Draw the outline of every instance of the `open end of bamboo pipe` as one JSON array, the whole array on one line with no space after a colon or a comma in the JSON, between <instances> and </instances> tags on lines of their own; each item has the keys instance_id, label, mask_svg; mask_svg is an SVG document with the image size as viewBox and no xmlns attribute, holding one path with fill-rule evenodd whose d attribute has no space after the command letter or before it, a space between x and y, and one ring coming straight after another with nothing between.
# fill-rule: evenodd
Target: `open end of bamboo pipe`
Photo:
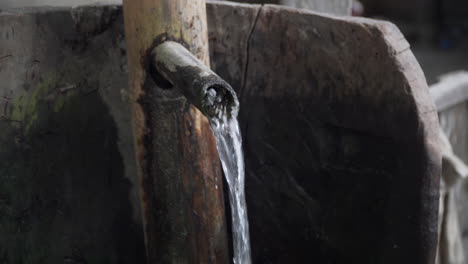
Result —
<instances>
[{"instance_id":1,"label":"open end of bamboo pipe","mask_svg":"<svg viewBox=\"0 0 468 264\"><path fill-rule=\"evenodd\" d=\"M218 118L222 115L227 114L229 118L237 116L239 105L238 99L235 92L229 84L213 72L182 45L173 41L166 41L156 46L152 52L152 73L153 79L162 81L168 85L180 90L188 100L200 110L203 114L209 118Z\"/></svg>"}]
</instances>

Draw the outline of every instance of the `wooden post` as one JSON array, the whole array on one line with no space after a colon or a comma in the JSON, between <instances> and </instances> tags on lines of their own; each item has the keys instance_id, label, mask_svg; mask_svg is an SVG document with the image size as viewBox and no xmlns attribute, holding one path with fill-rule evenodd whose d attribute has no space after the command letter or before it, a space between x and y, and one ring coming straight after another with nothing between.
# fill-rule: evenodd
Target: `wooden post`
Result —
<instances>
[{"instance_id":1,"label":"wooden post","mask_svg":"<svg viewBox=\"0 0 468 264\"><path fill-rule=\"evenodd\" d=\"M139 176L141 183L141 198L147 253L149 263L228 263L228 252L224 212L222 176L214 138L206 119L180 92L180 88L156 81L148 74L150 66L151 52L155 46L166 40L173 40L182 44L208 66L209 61L205 1L201 0L123 0L131 92L133 100L133 123Z\"/></svg>"}]
</instances>

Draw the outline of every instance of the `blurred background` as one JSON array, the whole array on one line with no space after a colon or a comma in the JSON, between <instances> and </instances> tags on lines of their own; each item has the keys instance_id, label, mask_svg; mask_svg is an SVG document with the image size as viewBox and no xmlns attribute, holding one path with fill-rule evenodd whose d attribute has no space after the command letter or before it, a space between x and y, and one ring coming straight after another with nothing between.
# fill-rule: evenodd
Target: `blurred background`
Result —
<instances>
[{"instance_id":1,"label":"blurred background","mask_svg":"<svg viewBox=\"0 0 468 264\"><path fill-rule=\"evenodd\" d=\"M432 84L437 81L438 76L449 72L467 68L468 64L467 40L468 18L468 1L464 0L414 0L410 1L402 0L362 0L365 9L364 14L366 16L388 20L396 23L411 44L412 49L422 66L429 84Z\"/></svg>"}]
</instances>

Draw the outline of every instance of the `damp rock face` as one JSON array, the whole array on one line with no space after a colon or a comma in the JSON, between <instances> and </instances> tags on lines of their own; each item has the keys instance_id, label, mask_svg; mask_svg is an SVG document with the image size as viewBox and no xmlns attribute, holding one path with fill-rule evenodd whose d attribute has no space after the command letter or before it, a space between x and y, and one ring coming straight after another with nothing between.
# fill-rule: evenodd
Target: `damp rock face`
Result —
<instances>
[{"instance_id":1,"label":"damp rock face","mask_svg":"<svg viewBox=\"0 0 468 264\"><path fill-rule=\"evenodd\" d=\"M436 143L437 119L433 104L428 95L424 77L405 40L392 24L363 19L337 18L283 7L214 2L207 5L212 68L235 88L241 101L240 122L244 139L246 162L246 192L249 215L253 263L300 263L306 261L321 263L432 263L436 241L438 184L441 157ZM3 10L0 15L0 166L0 263L144 263L144 242L139 211L133 144L131 132L126 59L121 6L109 6L89 9L43 9Z\"/></svg>"}]
</instances>

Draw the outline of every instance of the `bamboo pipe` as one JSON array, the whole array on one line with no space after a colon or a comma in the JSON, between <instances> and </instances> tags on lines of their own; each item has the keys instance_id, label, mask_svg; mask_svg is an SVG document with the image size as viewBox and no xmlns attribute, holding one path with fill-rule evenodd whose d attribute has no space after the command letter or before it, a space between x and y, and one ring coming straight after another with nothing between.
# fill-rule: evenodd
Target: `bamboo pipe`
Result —
<instances>
[{"instance_id":1,"label":"bamboo pipe","mask_svg":"<svg viewBox=\"0 0 468 264\"><path fill-rule=\"evenodd\" d=\"M230 85L211 70L180 44L172 41L165 41L153 49L152 54L151 71L153 78L161 80L161 77L165 79L171 87L178 87L191 104L196 106L203 114L209 118L218 116L227 109L226 113L235 115L236 117L239 104L236 94Z\"/></svg>"}]
</instances>

